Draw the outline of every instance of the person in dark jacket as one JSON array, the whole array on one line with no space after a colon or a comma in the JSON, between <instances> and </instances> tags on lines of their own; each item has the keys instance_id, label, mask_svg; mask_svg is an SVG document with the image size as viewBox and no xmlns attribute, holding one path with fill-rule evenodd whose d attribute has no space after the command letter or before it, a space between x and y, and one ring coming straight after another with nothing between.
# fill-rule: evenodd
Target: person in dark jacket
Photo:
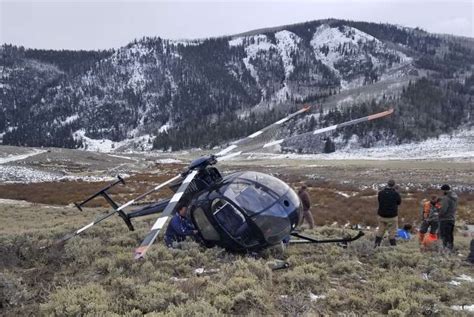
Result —
<instances>
[{"instance_id":1,"label":"person in dark jacket","mask_svg":"<svg viewBox=\"0 0 474 317\"><path fill-rule=\"evenodd\" d=\"M181 205L176 213L170 221L165 234L165 242L168 247L174 247L174 243L183 241L189 236L194 237L197 233L192 223L187 218L187 205Z\"/></svg>"},{"instance_id":2,"label":"person in dark jacket","mask_svg":"<svg viewBox=\"0 0 474 317\"><path fill-rule=\"evenodd\" d=\"M455 217L457 208L458 196L451 189L449 185L445 184L446 185L442 185L441 189L444 195L441 199L441 206L439 212L439 231L440 237L443 243L443 247L448 250L453 250L454 242L453 231L454 233Z\"/></svg>"},{"instance_id":3,"label":"person in dark jacket","mask_svg":"<svg viewBox=\"0 0 474 317\"><path fill-rule=\"evenodd\" d=\"M301 201L303 208L303 214L300 220L299 225L301 226L303 223L305 219L309 224L309 228L312 229L314 228L314 219L310 209L311 207L311 203L309 195L307 191L307 186L303 185L298 192L298 195Z\"/></svg>"},{"instance_id":4,"label":"person in dark jacket","mask_svg":"<svg viewBox=\"0 0 474 317\"><path fill-rule=\"evenodd\" d=\"M386 187L378 193L378 201L379 205L378 212L378 230L376 234L375 243L375 247L379 247L382 241L386 230L388 231L390 244L394 246L396 243L396 239L395 239L398 227L398 207L401 203L401 199L400 195L395 188L395 181L391 179L388 182Z\"/></svg>"}]
</instances>

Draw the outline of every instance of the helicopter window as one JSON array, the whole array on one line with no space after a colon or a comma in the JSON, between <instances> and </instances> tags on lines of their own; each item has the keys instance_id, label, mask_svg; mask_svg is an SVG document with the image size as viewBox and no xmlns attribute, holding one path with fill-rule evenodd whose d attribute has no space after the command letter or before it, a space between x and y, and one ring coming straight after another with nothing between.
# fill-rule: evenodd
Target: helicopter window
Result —
<instances>
[{"instance_id":1,"label":"helicopter window","mask_svg":"<svg viewBox=\"0 0 474 317\"><path fill-rule=\"evenodd\" d=\"M278 196L282 196L289 190L289 186L285 183L277 178L269 175L257 172L246 172L239 176L239 178L259 183L275 192Z\"/></svg>"},{"instance_id":2,"label":"helicopter window","mask_svg":"<svg viewBox=\"0 0 474 317\"><path fill-rule=\"evenodd\" d=\"M276 244L284 238L288 236L291 230L291 224L289 219L287 213L284 208L281 204L275 204L257 216L254 217L255 224L259 227L263 234L266 241L270 244Z\"/></svg>"},{"instance_id":3,"label":"helicopter window","mask_svg":"<svg viewBox=\"0 0 474 317\"><path fill-rule=\"evenodd\" d=\"M258 184L238 182L234 182L229 184L223 195L230 199L243 208L251 215L259 212L267 208L276 202L277 198L273 196L270 192Z\"/></svg>"},{"instance_id":4,"label":"helicopter window","mask_svg":"<svg viewBox=\"0 0 474 317\"><path fill-rule=\"evenodd\" d=\"M237 237L241 235L248 227L247 223L245 218L239 210L235 208L229 203L221 199L216 199L212 204L212 210L215 217L221 226L232 236Z\"/></svg>"},{"instance_id":5,"label":"helicopter window","mask_svg":"<svg viewBox=\"0 0 474 317\"><path fill-rule=\"evenodd\" d=\"M193 215L195 221L197 226L199 229L201 234L205 240L214 241L219 241L220 237L218 233L214 228L207 218L202 208L198 208L194 210Z\"/></svg>"}]
</instances>

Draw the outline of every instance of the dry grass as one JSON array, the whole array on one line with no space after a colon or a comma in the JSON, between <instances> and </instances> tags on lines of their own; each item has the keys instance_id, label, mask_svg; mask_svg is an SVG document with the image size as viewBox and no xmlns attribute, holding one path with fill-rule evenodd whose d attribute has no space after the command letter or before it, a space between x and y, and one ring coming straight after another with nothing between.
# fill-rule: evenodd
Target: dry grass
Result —
<instances>
[{"instance_id":1,"label":"dry grass","mask_svg":"<svg viewBox=\"0 0 474 317\"><path fill-rule=\"evenodd\" d=\"M272 249L256 257L230 254L218 248L206 249L191 242L181 250L168 250L159 238L144 261L133 261L132 251L140 242L153 222L154 216L135 220L136 232L130 232L118 217L113 217L65 244L44 248L66 233L78 228L106 210L102 208L88 208L82 213L67 204L73 201L79 201L107 184L103 183L63 182L24 185L12 184L0 186L0 198L27 200L32 203L0 203L0 213L3 217L0 233L0 315L10 316L27 315L68 316L86 315L95 316L219 316L224 314L288 316L315 315L423 315L444 316L465 313L452 311L450 305L473 305L474 283L462 280L459 286L448 283L462 274L473 276L472 268L460 265L467 252L469 239L456 236L455 243L462 256L420 252L416 240L399 244L395 249L384 246L374 251L372 232L344 249L331 245L294 245L282 253ZM375 225L376 203L376 191L368 189L360 191L349 185L314 180L307 183L313 204L312 210L318 225L356 223ZM149 189L179 172L181 165L166 174L137 174L127 179L127 187L119 185L112 191L113 198L123 202ZM421 200L432 192L412 191L402 193L403 203L400 210L401 221L411 222L417 219ZM461 193L458 218L473 222L474 198L473 193ZM319 237L339 237L345 233L341 228L324 226L304 232ZM276 258L284 259L290 263L290 269L271 272L266 263ZM304 179L284 176L281 177L296 189ZM195 268L218 269L214 274L197 276ZM169 192L163 191L148 200L169 196ZM104 205L98 199L96 206ZM316 299L311 294L323 296ZM40 203L54 204L49 206Z\"/></svg>"},{"instance_id":2,"label":"dry grass","mask_svg":"<svg viewBox=\"0 0 474 317\"><path fill-rule=\"evenodd\" d=\"M416 240L401 244L394 249L387 247L374 250L371 234L353 243L346 250L333 245L294 245L282 253L268 251L257 257L231 254L217 248L207 249L190 242L181 250L168 250L159 238L144 261L133 261L132 251L140 242L150 225L150 220L142 219L136 221L137 232L129 232L121 220L116 216L63 245L43 249L65 233L89 221L92 214L100 213L104 209L89 209L82 214L69 207L53 207L36 204L13 205L2 203L0 209L5 221L0 230L0 283L2 287L0 295L0 314L8 316L27 315L70 316L84 315L139 316L146 314L153 316L216 316L225 314L252 315L330 315L345 314L372 315L453 315L450 305L473 304L474 283L463 281L457 286L448 283L463 273L472 277L472 268L461 266L461 261L466 254L469 242L466 238L456 237L456 245L464 256L420 253ZM332 227L322 227L304 232L319 237L341 237L343 230ZM266 265L276 256L289 262L290 269L272 272ZM199 276L193 271L197 268L218 269L216 273ZM323 297L311 300L311 293Z\"/></svg>"}]
</instances>

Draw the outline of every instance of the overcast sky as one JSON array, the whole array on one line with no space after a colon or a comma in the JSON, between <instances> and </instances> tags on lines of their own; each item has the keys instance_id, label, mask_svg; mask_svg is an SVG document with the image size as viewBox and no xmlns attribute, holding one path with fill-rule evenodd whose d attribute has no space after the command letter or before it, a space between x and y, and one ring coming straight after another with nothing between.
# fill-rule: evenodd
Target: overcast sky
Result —
<instances>
[{"instance_id":1,"label":"overcast sky","mask_svg":"<svg viewBox=\"0 0 474 317\"><path fill-rule=\"evenodd\" d=\"M0 44L9 43L32 48L71 49L97 49L118 48L137 38L145 36L157 36L170 39L192 39L234 34L256 29L327 18L336 18L376 22L385 22L414 27L418 26L430 32L453 34L474 37L474 28L473 21L474 11L473 0L344 0L230 1L200 1L196 0L180 1L134 1L52 0L48 1L36 0L18 0L12 1L0 0Z\"/></svg>"}]
</instances>

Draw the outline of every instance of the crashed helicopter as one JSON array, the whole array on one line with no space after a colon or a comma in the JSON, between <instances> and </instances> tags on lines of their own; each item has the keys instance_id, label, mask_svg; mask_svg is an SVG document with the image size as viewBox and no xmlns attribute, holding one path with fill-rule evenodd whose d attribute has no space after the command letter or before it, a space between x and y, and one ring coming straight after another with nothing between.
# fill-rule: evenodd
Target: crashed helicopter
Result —
<instances>
[{"instance_id":1,"label":"crashed helicopter","mask_svg":"<svg viewBox=\"0 0 474 317\"><path fill-rule=\"evenodd\" d=\"M242 154L238 149L248 141L257 137L269 129L279 125L309 110L308 105L298 111L244 138L234 142L220 152L193 160L185 170L181 173L120 206L111 198L107 191L119 183L125 184L125 180L118 176L118 180L89 197L81 203L75 203L76 207L81 210L86 203L95 198L101 196L110 204L112 210L81 228L65 236L59 241L64 242L116 214L122 218L130 231L135 229L130 219L155 214L160 214L134 254L135 259L143 258L159 234L163 230L179 204L185 203L188 207L188 215L198 232L199 240L206 247L219 246L234 252L258 251L278 244L292 236L299 238L289 242L304 243L341 243L346 244L363 236L363 232L359 231L358 235L334 239L318 240L298 232L297 227L302 211L301 203L298 196L290 186L278 178L264 173L249 171L236 172L223 177L215 165L220 161ZM126 208L131 206L146 196L168 186L174 193L172 197L131 211L125 212ZM316 135L348 126L388 116L393 113L393 108L385 111L306 133ZM286 139L281 139L264 144L263 148L283 143Z\"/></svg>"}]
</instances>

